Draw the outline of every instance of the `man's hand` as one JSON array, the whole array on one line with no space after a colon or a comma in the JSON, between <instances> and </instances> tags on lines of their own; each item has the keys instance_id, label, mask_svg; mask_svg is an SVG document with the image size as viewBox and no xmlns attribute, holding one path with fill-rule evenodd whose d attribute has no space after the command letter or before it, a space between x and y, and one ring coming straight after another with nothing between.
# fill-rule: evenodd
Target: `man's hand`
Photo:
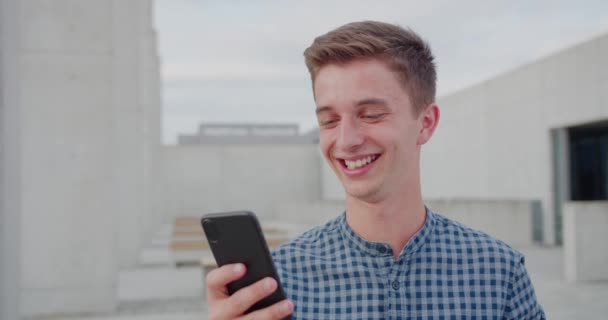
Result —
<instances>
[{"instance_id":1,"label":"man's hand","mask_svg":"<svg viewBox=\"0 0 608 320\"><path fill-rule=\"evenodd\" d=\"M229 264L213 270L207 275L206 280L208 307L208 320L240 319L245 320L282 319L293 312L293 303L287 300L280 301L269 307L244 315L243 314L247 309L260 300L276 291L277 287L277 283L272 277L265 278L247 287L240 289L231 296L228 293L227 284L244 276L246 272L246 267L242 264Z\"/></svg>"}]
</instances>

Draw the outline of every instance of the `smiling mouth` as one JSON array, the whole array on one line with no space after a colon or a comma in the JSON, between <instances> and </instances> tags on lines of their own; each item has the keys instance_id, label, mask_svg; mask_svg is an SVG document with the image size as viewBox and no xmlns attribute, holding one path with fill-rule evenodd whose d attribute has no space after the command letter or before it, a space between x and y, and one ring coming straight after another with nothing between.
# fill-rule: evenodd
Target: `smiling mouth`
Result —
<instances>
[{"instance_id":1,"label":"smiling mouth","mask_svg":"<svg viewBox=\"0 0 608 320\"><path fill-rule=\"evenodd\" d=\"M369 156L363 157L359 159L348 160L346 159L339 159L339 160L343 167L351 170L360 168L370 164L378 159L379 155L371 155Z\"/></svg>"}]
</instances>

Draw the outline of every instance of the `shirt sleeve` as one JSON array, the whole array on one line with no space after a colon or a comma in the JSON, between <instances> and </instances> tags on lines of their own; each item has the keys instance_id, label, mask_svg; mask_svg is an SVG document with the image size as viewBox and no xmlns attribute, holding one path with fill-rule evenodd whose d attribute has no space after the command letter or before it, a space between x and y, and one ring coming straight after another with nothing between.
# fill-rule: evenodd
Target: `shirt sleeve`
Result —
<instances>
[{"instance_id":1,"label":"shirt sleeve","mask_svg":"<svg viewBox=\"0 0 608 320\"><path fill-rule=\"evenodd\" d=\"M504 319L507 320L545 320L546 317L543 309L537 301L534 289L528 274L524 265L524 258L522 256L516 265L513 274L513 280L509 288L507 299L507 304Z\"/></svg>"}]
</instances>

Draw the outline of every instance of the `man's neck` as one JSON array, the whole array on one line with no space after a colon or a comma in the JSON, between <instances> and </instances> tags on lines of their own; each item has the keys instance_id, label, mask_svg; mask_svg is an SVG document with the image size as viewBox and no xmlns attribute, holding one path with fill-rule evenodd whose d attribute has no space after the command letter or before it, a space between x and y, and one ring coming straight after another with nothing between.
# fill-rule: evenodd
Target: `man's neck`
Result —
<instances>
[{"instance_id":1,"label":"man's neck","mask_svg":"<svg viewBox=\"0 0 608 320\"><path fill-rule=\"evenodd\" d=\"M426 211L418 188L418 192L409 192L404 195L397 194L380 202L375 203L371 203L347 196L346 203L346 217L348 225L360 236L367 241L382 242L389 244L393 252L394 257L397 258L407 243L416 232L421 229L424 224L426 217Z\"/></svg>"}]
</instances>

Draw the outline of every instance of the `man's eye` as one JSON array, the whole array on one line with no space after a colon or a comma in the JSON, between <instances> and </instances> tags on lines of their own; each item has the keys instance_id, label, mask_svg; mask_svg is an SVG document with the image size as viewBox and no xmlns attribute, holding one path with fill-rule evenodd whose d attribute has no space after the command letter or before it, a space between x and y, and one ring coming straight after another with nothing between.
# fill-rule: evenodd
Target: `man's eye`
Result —
<instances>
[{"instance_id":1,"label":"man's eye","mask_svg":"<svg viewBox=\"0 0 608 320\"><path fill-rule=\"evenodd\" d=\"M327 126L332 124L336 122L336 120L334 119L326 119L324 120L320 120L318 121L321 126Z\"/></svg>"},{"instance_id":2,"label":"man's eye","mask_svg":"<svg viewBox=\"0 0 608 320\"><path fill-rule=\"evenodd\" d=\"M385 114L383 113L379 113L381 114L367 114L363 115L363 118L367 119L371 119L373 120L382 118Z\"/></svg>"}]
</instances>

